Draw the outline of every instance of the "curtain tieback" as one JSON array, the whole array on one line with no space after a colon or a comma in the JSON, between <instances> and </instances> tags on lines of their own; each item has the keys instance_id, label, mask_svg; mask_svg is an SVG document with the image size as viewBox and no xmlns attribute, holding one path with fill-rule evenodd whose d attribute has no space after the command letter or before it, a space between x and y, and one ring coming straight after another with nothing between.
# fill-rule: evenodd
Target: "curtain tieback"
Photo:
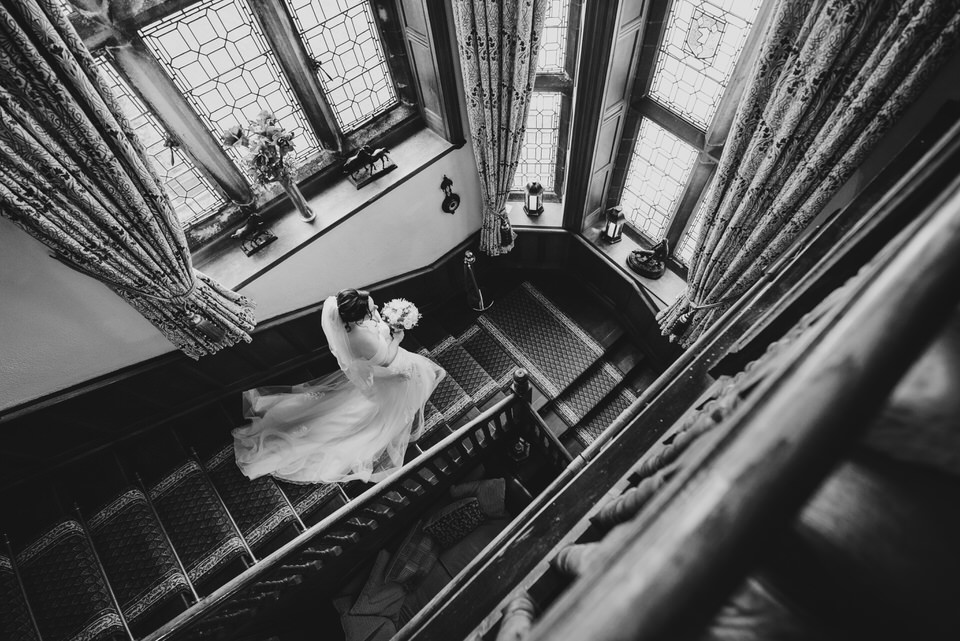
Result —
<instances>
[{"instance_id":1,"label":"curtain tieback","mask_svg":"<svg viewBox=\"0 0 960 641\"><path fill-rule=\"evenodd\" d=\"M733 295L722 298L718 302L704 304L700 304L690 301L689 306L689 311L695 311L716 308L733 301L737 299L737 296Z\"/></svg>"}]
</instances>

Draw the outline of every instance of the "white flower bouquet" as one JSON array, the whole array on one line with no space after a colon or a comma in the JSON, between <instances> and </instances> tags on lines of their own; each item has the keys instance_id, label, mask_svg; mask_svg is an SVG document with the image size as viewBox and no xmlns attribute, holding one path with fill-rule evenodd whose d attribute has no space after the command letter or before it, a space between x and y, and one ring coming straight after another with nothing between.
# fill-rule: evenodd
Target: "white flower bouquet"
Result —
<instances>
[{"instance_id":1,"label":"white flower bouquet","mask_svg":"<svg viewBox=\"0 0 960 641\"><path fill-rule=\"evenodd\" d=\"M409 330L416 326L421 317L419 310L413 303L404 299L399 298L386 302L381 309L381 316L386 323L390 326L392 331L401 330Z\"/></svg>"}]
</instances>

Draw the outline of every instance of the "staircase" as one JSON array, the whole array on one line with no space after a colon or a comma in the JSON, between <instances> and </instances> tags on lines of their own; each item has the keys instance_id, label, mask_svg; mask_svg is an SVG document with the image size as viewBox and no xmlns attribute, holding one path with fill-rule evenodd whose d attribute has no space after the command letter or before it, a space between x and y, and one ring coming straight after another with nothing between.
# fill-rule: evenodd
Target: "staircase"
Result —
<instances>
[{"instance_id":1,"label":"staircase","mask_svg":"<svg viewBox=\"0 0 960 641\"><path fill-rule=\"evenodd\" d=\"M404 346L438 362L449 372L427 404L424 435L408 449L407 460L430 472L397 489L393 499L377 494L383 489L361 482L297 485L266 477L249 481L234 464L229 430L243 423L238 397L231 397L167 422L137 438L115 444L63 468L45 481L19 487L3 499L4 514L21 516L3 526L10 536L0 558L0 638L40 640L178 638L183 632L166 623L172 619L189 621L187 634L209 638L226 633L295 586L335 567L349 571L345 552L369 545L364 538L378 528L381 539L405 519L403 510L435 493L445 480L473 463L489 444L511 420L498 418L486 433L473 427L479 419L494 421L517 402L509 390L518 366L530 369L532 407L538 412L525 434L528 446L518 479L525 491L545 487L566 463L626 407L655 372L603 308L586 293L565 290L547 279L518 284L482 315L454 303L431 315L405 337ZM285 384L315 378L329 371L330 359L318 360L260 385ZM215 617L192 617L191 613L212 605L220 607ZM424 462L424 451L442 449L445 457ZM403 498L419 482L423 489ZM259 573L255 582L242 579L252 573Z\"/></svg>"}]
</instances>

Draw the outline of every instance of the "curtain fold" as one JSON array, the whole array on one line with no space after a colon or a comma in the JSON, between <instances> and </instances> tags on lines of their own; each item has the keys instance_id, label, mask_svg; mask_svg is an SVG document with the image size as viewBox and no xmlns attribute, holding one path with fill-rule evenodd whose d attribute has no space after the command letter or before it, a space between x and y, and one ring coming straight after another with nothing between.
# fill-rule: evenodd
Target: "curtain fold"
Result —
<instances>
[{"instance_id":1,"label":"curtain fold","mask_svg":"<svg viewBox=\"0 0 960 641\"><path fill-rule=\"evenodd\" d=\"M704 219L689 272L687 292L658 316L663 334L687 347L762 276L811 222L917 96L960 42L960 0L787 0L776 7L735 118L717 170L711 197L704 204Z\"/></svg>"},{"instance_id":2,"label":"curtain fold","mask_svg":"<svg viewBox=\"0 0 960 641\"><path fill-rule=\"evenodd\" d=\"M0 213L50 248L59 261L106 284L156 326L176 346L194 359L241 341L249 341L254 322L251 302L194 270L181 226L142 146L119 109L94 60L55 0L5 0L0 12Z\"/></svg>"},{"instance_id":3,"label":"curtain fold","mask_svg":"<svg viewBox=\"0 0 960 641\"><path fill-rule=\"evenodd\" d=\"M453 4L459 54L464 81L472 143L480 177L483 206L480 249L492 257L512 250L515 234L509 226L505 207L517 167L524 136L530 97L533 89L541 34L548 0L454 0Z\"/></svg>"}]
</instances>

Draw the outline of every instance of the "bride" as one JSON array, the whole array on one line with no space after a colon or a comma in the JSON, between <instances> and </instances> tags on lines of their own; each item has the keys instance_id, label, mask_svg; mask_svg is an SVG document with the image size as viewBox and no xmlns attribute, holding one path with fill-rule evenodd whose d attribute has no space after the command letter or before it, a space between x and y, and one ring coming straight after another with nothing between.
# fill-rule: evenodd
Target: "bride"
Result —
<instances>
[{"instance_id":1,"label":"bride","mask_svg":"<svg viewBox=\"0 0 960 641\"><path fill-rule=\"evenodd\" d=\"M243 392L244 413L253 423L233 430L236 461L243 473L251 479L268 474L280 479L300 483L334 482L348 480L379 481L402 464L409 441L419 438L423 423L423 407L446 371L428 359L399 347L404 332L391 329L382 319L367 291L348 289L326 299L322 313L322 328L341 371L291 387L265 387Z\"/></svg>"}]
</instances>

